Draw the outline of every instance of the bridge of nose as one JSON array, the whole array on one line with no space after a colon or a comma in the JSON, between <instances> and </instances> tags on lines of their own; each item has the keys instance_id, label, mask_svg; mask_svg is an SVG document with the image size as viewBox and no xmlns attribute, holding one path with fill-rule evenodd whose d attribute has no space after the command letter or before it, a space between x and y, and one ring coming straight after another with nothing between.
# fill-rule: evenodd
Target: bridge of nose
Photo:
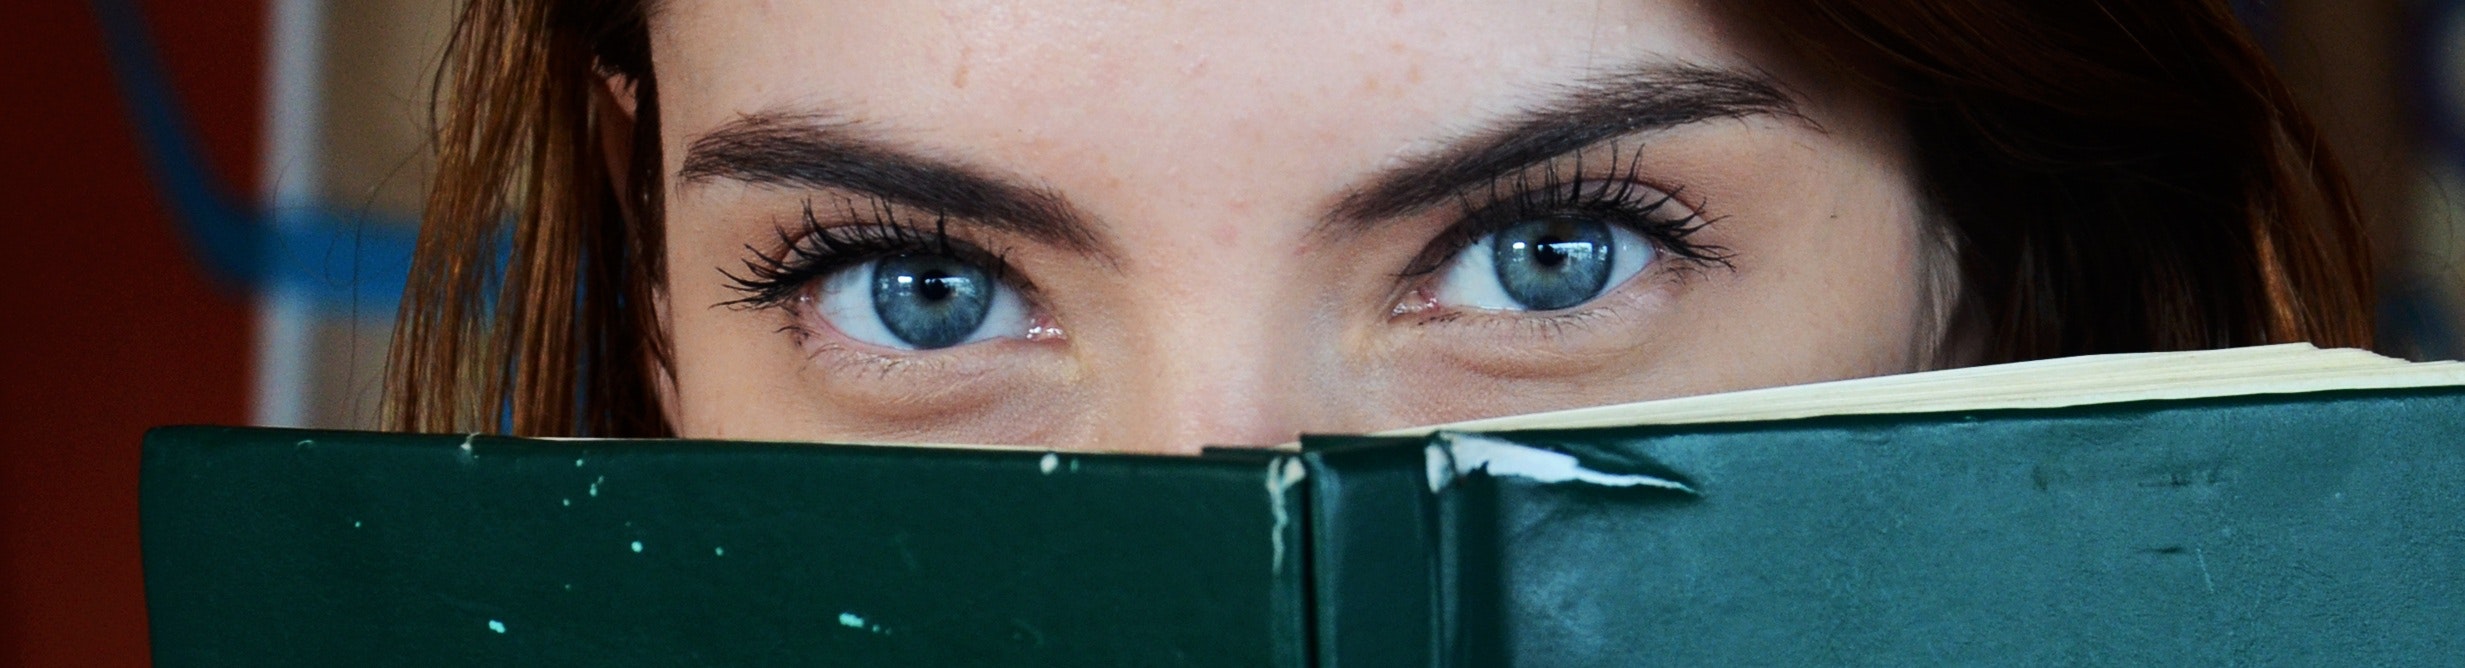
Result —
<instances>
[{"instance_id":1,"label":"bridge of nose","mask_svg":"<svg viewBox=\"0 0 2465 668\"><path fill-rule=\"evenodd\" d=\"M1303 429L1324 430L1330 417L1351 413L1340 364L1342 338L1322 312L1330 306L1292 295L1273 270L1246 277L1237 272L1198 272L1177 278L1189 285L1155 290L1143 296L1123 326L1106 337L1119 340L1082 354L1109 358L1092 365L1108 406L1097 413L1117 416L1100 430L1107 447L1145 451L1193 452L1207 445L1268 445L1289 442Z\"/></svg>"}]
</instances>

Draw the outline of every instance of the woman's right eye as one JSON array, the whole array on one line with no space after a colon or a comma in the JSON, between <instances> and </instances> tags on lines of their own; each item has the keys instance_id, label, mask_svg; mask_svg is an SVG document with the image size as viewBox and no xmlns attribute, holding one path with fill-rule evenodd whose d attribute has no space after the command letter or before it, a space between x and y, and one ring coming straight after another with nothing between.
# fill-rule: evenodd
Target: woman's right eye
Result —
<instances>
[{"instance_id":1,"label":"woman's right eye","mask_svg":"<svg viewBox=\"0 0 2465 668\"><path fill-rule=\"evenodd\" d=\"M1493 311L1559 311L1591 302L1641 273L1659 254L1653 244L1625 226L1579 215L1553 215L1523 221L1485 235L1461 251L1447 263L1431 297L1435 305Z\"/></svg>"},{"instance_id":2,"label":"woman's right eye","mask_svg":"<svg viewBox=\"0 0 2465 668\"><path fill-rule=\"evenodd\" d=\"M1016 289L1000 280L993 271L967 261L942 254L908 254L890 255L845 268L818 281L810 298L816 317L846 336L861 343L901 350L932 350L992 339L1027 337L1033 325L1030 313Z\"/></svg>"}]
</instances>

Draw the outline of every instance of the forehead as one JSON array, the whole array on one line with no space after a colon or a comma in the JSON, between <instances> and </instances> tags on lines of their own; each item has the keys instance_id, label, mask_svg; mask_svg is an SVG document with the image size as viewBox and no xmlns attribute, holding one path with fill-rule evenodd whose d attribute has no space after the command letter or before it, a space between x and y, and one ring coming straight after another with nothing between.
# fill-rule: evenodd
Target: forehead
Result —
<instances>
[{"instance_id":1,"label":"forehead","mask_svg":"<svg viewBox=\"0 0 2465 668\"><path fill-rule=\"evenodd\" d=\"M1157 160L1188 168L1305 170L1351 169L1445 135L1454 126L1506 110L1594 71L1649 59L1715 66L1747 63L1693 4L1671 0L1520 0L1513 2L1405 2L1393 0L1248 0L1241 2L894 0L819 2L687 1L668 3L652 23L665 122L685 134L749 113L801 109L825 110L953 152L1010 163L1091 165Z\"/></svg>"}]
</instances>

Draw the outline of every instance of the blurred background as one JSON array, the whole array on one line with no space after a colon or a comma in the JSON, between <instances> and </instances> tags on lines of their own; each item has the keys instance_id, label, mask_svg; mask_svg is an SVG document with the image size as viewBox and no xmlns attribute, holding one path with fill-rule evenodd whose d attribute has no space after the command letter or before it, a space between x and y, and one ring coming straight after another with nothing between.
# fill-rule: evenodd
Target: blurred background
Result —
<instances>
[{"instance_id":1,"label":"blurred background","mask_svg":"<svg viewBox=\"0 0 2465 668\"><path fill-rule=\"evenodd\" d=\"M12 236L0 244L0 666L142 666L147 657L136 506L138 438L151 425L203 423L361 428L374 425L386 342L409 254L427 169L428 83L453 17L451 0L12 0L0 7L0 220ZM2382 268L2382 352L2420 359L2465 355L2465 40L2465 0L2253 0L2236 3L2347 159L2371 219Z\"/></svg>"}]
</instances>

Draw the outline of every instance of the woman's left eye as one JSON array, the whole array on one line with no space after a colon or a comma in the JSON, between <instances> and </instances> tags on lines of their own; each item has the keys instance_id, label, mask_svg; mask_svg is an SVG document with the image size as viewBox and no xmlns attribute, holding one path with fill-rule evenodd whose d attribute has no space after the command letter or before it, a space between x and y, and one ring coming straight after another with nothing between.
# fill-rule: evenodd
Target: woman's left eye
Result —
<instances>
[{"instance_id":1,"label":"woman's left eye","mask_svg":"<svg viewBox=\"0 0 2465 668\"><path fill-rule=\"evenodd\" d=\"M900 254L864 262L821 279L812 298L817 316L844 335L859 342L900 350L931 350L998 338L1027 336L1031 328L1031 315L1014 288L1004 283L986 268L959 258L930 254Z\"/></svg>"},{"instance_id":2,"label":"woman's left eye","mask_svg":"<svg viewBox=\"0 0 2465 668\"><path fill-rule=\"evenodd\" d=\"M1657 248L1628 227L1578 213L1550 214L1517 222L1482 236L1447 261L1430 296L1437 306L1502 311L1554 311L1576 307L1594 300L1640 273L1656 259Z\"/></svg>"}]
</instances>

